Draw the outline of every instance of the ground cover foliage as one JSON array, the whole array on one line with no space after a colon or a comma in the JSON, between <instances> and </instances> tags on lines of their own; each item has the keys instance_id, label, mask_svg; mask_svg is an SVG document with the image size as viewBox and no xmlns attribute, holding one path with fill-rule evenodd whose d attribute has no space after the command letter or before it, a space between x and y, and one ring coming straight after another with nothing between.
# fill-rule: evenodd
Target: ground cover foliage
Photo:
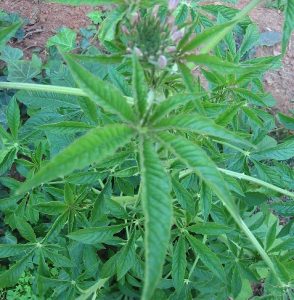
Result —
<instances>
[{"instance_id":1,"label":"ground cover foliage","mask_svg":"<svg viewBox=\"0 0 294 300\"><path fill-rule=\"evenodd\" d=\"M112 10L106 14L93 13L89 16L93 21L91 28L81 30L82 40L78 43L76 33L65 27L48 40L48 58L44 63L35 53L30 60L24 60L22 51L7 44L10 38L21 38L21 19L2 12L0 34L2 69L0 88L1 105L0 148L0 182L1 254L0 287L4 296L42 299L229 299L248 299L254 297L253 291L258 285L263 299L294 299L294 254L293 203L294 175L293 168L294 140L292 135L293 117L280 114L274 116L270 109L276 101L263 88L262 78L266 71L280 66L282 56L253 58L252 50L259 40L258 29L246 15L260 2L255 0L240 12L224 5L201 5L195 1L135 1L126 4L124 0L102 1L57 1L58 3L81 4L112 4ZM286 17L282 44L284 54L294 25L294 3L288 0L284 10ZM99 46L93 44L98 38Z\"/></svg>"}]
</instances>

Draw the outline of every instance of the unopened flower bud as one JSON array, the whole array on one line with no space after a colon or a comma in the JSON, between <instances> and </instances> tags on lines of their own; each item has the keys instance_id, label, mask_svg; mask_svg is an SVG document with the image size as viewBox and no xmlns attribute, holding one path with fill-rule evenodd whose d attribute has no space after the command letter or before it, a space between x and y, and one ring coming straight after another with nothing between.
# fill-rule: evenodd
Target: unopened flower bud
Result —
<instances>
[{"instance_id":1,"label":"unopened flower bud","mask_svg":"<svg viewBox=\"0 0 294 300\"><path fill-rule=\"evenodd\" d=\"M156 4L158 5L155 5L152 11L152 15L153 17L157 17L159 11L160 5Z\"/></svg>"},{"instance_id":2,"label":"unopened flower bud","mask_svg":"<svg viewBox=\"0 0 294 300\"><path fill-rule=\"evenodd\" d=\"M138 12L134 12L131 16L131 24L134 25L138 24L140 17L140 16Z\"/></svg>"},{"instance_id":3,"label":"unopened flower bud","mask_svg":"<svg viewBox=\"0 0 294 300\"><path fill-rule=\"evenodd\" d=\"M176 43L182 39L184 35L184 32L180 30L181 31L178 31L174 32L171 36L172 41L175 43Z\"/></svg>"},{"instance_id":4,"label":"unopened flower bud","mask_svg":"<svg viewBox=\"0 0 294 300\"><path fill-rule=\"evenodd\" d=\"M179 1L180 0L169 0L168 7L169 10L173 10L176 9L177 5L178 7Z\"/></svg>"},{"instance_id":5,"label":"unopened flower bud","mask_svg":"<svg viewBox=\"0 0 294 300\"><path fill-rule=\"evenodd\" d=\"M166 48L166 52L169 53L171 53L176 52L177 48L174 46L170 46Z\"/></svg>"},{"instance_id":6,"label":"unopened flower bud","mask_svg":"<svg viewBox=\"0 0 294 300\"><path fill-rule=\"evenodd\" d=\"M134 47L134 53L139 57L143 57L143 53L142 52L138 47Z\"/></svg>"},{"instance_id":7,"label":"unopened flower bud","mask_svg":"<svg viewBox=\"0 0 294 300\"><path fill-rule=\"evenodd\" d=\"M124 34L129 35L130 33L128 29L125 25L122 25L121 28L121 30Z\"/></svg>"},{"instance_id":8,"label":"unopened flower bud","mask_svg":"<svg viewBox=\"0 0 294 300\"><path fill-rule=\"evenodd\" d=\"M159 59L158 60L158 65L160 69L164 69L167 65L168 62L166 57L164 55L160 55Z\"/></svg>"},{"instance_id":9,"label":"unopened flower bud","mask_svg":"<svg viewBox=\"0 0 294 300\"><path fill-rule=\"evenodd\" d=\"M172 15L170 15L167 19L167 25L170 27L174 26L175 21L175 17Z\"/></svg>"}]
</instances>

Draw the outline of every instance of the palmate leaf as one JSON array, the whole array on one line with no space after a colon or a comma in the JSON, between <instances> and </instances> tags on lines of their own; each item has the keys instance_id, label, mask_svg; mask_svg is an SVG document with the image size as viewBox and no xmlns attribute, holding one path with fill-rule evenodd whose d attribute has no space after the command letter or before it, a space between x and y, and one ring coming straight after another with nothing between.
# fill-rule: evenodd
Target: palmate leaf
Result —
<instances>
[{"instance_id":1,"label":"palmate leaf","mask_svg":"<svg viewBox=\"0 0 294 300\"><path fill-rule=\"evenodd\" d=\"M116 88L104 81L95 76L80 65L76 62L69 56L69 55L65 56L67 63L76 82L81 89L87 94L88 94L89 98L102 107L106 110L117 115L122 119L128 122L133 122L137 119L131 107L123 96Z\"/></svg>"},{"instance_id":2,"label":"palmate leaf","mask_svg":"<svg viewBox=\"0 0 294 300\"><path fill-rule=\"evenodd\" d=\"M14 138L16 138L18 134L18 130L20 125L20 112L18 104L14 96L10 101L8 106L7 109L6 115L7 115L8 126L9 126L11 133Z\"/></svg>"},{"instance_id":3,"label":"palmate leaf","mask_svg":"<svg viewBox=\"0 0 294 300\"><path fill-rule=\"evenodd\" d=\"M226 280L226 276L220 260L216 254L210 250L210 248L194 237L190 235L187 235L187 238L192 248L195 252L196 255L198 255L203 264L218 277L221 281L225 282Z\"/></svg>"},{"instance_id":4,"label":"palmate leaf","mask_svg":"<svg viewBox=\"0 0 294 300\"><path fill-rule=\"evenodd\" d=\"M169 240L173 213L170 194L171 189L169 180L165 170L164 170L151 142L147 140L143 140L140 144L140 156L142 181L141 185L142 191L142 202L145 219L145 268L144 285L142 299L146 300L151 299L155 289L161 277L164 262Z\"/></svg>"},{"instance_id":5,"label":"palmate leaf","mask_svg":"<svg viewBox=\"0 0 294 300\"><path fill-rule=\"evenodd\" d=\"M228 130L223 127L216 124L210 119L199 114L193 113L195 114L185 114L174 116L169 117L162 120L154 124L154 128L157 130L162 130L162 131L170 129L179 130L189 132L193 132L197 133L201 135L205 135L217 137L221 139L224 139L233 143L242 144L247 146L251 146L253 145L244 139L239 135Z\"/></svg>"},{"instance_id":6,"label":"palmate leaf","mask_svg":"<svg viewBox=\"0 0 294 300\"><path fill-rule=\"evenodd\" d=\"M180 291L183 287L184 285L185 273L187 265L185 239L182 237L180 237L175 246L173 254L172 265L172 273L173 283L177 291Z\"/></svg>"},{"instance_id":7,"label":"palmate leaf","mask_svg":"<svg viewBox=\"0 0 294 300\"><path fill-rule=\"evenodd\" d=\"M1 244L0 247L0 258L5 258L19 255L26 251L33 250L31 249L35 247L35 244Z\"/></svg>"},{"instance_id":8,"label":"palmate leaf","mask_svg":"<svg viewBox=\"0 0 294 300\"><path fill-rule=\"evenodd\" d=\"M285 11L285 19L283 31L282 45L282 49L283 53L285 53L291 34L294 29L294 4L293 0L287 0L287 3Z\"/></svg>"},{"instance_id":9,"label":"palmate leaf","mask_svg":"<svg viewBox=\"0 0 294 300\"><path fill-rule=\"evenodd\" d=\"M19 278L23 273L31 259L33 255L32 251L31 250L28 254L18 261L12 267L0 274L0 289L7 287L13 286L17 283Z\"/></svg>"},{"instance_id":10,"label":"palmate leaf","mask_svg":"<svg viewBox=\"0 0 294 300\"><path fill-rule=\"evenodd\" d=\"M279 144L275 147L270 148L265 150L253 153L252 154L252 158L256 159L257 160L264 160L268 159L279 160L281 161L290 159L294 157L294 138L288 140L283 143Z\"/></svg>"},{"instance_id":11,"label":"palmate leaf","mask_svg":"<svg viewBox=\"0 0 294 300\"><path fill-rule=\"evenodd\" d=\"M7 27L4 27L0 29L0 47L2 47L15 33L21 25L22 24L18 22L18 23L13 24Z\"/></svg>"},{"instance_id":12,"label":"palmate leaf","mask_svg":"<svg viewBox=\"0 0 294 300\"><path fill-rule=\"evenodd\" d=\"M134 134L134 130L124 125L110 125L103 128L96 128L91 130L85 135L80 138L58 154L33 177L23 184L18 191L18 193L23 193L41 184L58 177L67 175L76 169L81 169L95 162L101 161L112 154L121 146L122 146L128 142Z\"/></svg>"},{"instance_id":13,"label":"palmate leaf","mask_svg":"<svg viewBox=\"0 0 294 300\"><path fill-rule=\"evenodd\" d=\"M237 224L247 236L269 267L273 272L278 280L280 280L275 270L273 263L268 255L264 250L253 234L249 229L240 216L231 196L224 179L216 168L216 167L207 154L197 145L189 141L184 138L167 133L158 133L157 138L165 148L181 161L189 168L193 170L213 191L221 200Z\"/></svg>"},{"instance_id":14,"label":"palmate leaf","mask_svg":"<svg viewBox=\"0 0 294 300\"><path fill-rule=\"evenodd\" d=\"M78 230L78 231L73 232L68 235L69 238L82 243L86 244L90 244L105 243L112 239L114 234L119 232L125 227L122 225L114 225L112 226L96 227L92 227Z\"/></svg>"},{"instance_id":15,"label":"palmate leaf","mask_svg":"<svg viewBox=\"0 0 294 300\"><path fill-rule=\"evenodd\" d=\"M169 113L174 110L190 102L194 101L194 103L200 101L201 97L205 96L207 94L205 93L197 93L193 94L179 94L168 98L157 106L155 108L151 117L150 118L150 122L156 123L163 118Z\"/></svg>"},{"instance_id":16,"label":"palmate leaf","mask_svg":"<svg viewBox=\"0 0 294 300\"><path fill-rule=\"evenodd\" d=\"M137 109L142 118L146 110L147 104L147 100L148 90L145 76L144 71L136 55L134 53L133 56L132 60L133 64L133 94L136 101Z\"/></svg>"}]
</instances>

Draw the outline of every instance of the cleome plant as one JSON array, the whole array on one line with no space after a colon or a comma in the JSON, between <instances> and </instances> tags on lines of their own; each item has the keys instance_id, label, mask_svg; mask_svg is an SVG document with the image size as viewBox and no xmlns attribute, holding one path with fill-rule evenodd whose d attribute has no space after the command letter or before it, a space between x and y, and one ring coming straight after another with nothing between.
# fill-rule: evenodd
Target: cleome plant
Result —
<instances>
[{"instance_id":1,"label":"cleome plant","mask_svg":"<svg viewBox=\"0 0 294 300\"><path fill-rule=\"evenodd\" d=\"M3 267L0 271L0 289L7 295L25 274L29 274L33 295L38 299L253 299L258 286L265 299L294 299L294 238L293 219L294 213L293 130L293 117L284 114L272 115L271 108L276 101L263 89L262 78L266 71L279 67L294 25L293 1L288 0L282 45L283 55L255 58L252 51L259 40L258 29L247 15L261 1L253 0L241 11L222 5L201 5L196 1L151 0L145 1L58 0L53 2L76 5L91 5L110 4L112 9L100 20L99 31L93 36L99 38L99 46L88 44L81 52L71 29L62 29L48 44L48 58L45 64L34 54L30 61L22 59L22 51L6 44L21 26L21 22L2 25L0 29L1 60L5 62L0 84L0 99L7 114L0 127L0 219L4 234L1 238L0 255Z\"/></svg>"}]
</instances>

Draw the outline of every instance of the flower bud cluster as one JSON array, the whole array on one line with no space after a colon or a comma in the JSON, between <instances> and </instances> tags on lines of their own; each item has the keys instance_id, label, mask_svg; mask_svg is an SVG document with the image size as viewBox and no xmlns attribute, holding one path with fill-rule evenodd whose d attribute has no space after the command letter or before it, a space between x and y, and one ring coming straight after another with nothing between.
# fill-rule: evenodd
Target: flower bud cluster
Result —
<instances>
[{"instance_id":1,"label":"flower bud cluster","mask_svg":"<svg viewBox=\"0 0 294 300\"><path fill-rule=\"evenodd\" d=\"M179 4L179 0L168 0L168 8L163 14L161 5L156 5L146 11L133 11L128 18L121 23L120 27L120 31L123 36L126 43L128 52L134 52L140 59L152 64L158 68L163 69L172 64L177 53L177 45L184 35L184 30L179 29L176 25L174 16L172 14Z\"/></svg>"}]
</instances>

